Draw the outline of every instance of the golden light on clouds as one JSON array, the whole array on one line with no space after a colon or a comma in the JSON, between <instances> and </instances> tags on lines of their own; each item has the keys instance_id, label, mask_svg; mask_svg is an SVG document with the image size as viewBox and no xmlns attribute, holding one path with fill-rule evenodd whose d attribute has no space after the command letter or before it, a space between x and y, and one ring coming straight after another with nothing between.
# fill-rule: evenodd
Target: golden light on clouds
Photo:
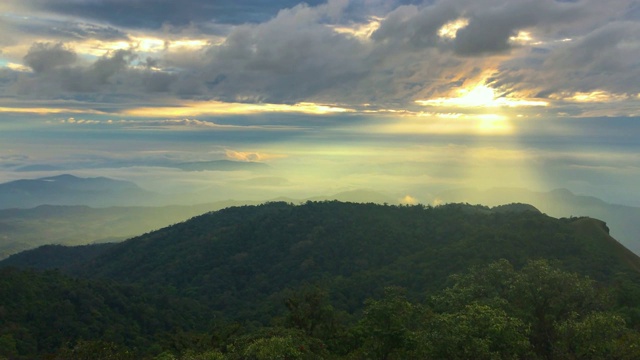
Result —
<instances>
[{"instance_id":1,"label":"golden light on clouds","mask_svg":"<svg viewBox=\"0 0 640 360\"><path fill-rule=\"evenodd\" d=\"M37 114L41 115L50 114L70 113L77 114L102 114L102 112L91 110L84 109L64 108L40 107L34 107L30 108L22 107L0 107L0 113L8 113L31 114Z\"/></svg>"},{"instance_id":2,"label":"golden light on clouds","mask_svg":"<svg viewBox=\"0 0 640 360\"><path fill-rule=\"evenodd\" d=\"M577 102L584 103L601 103L626 100L630 97L626 94L616 94L612 93L602 90L597 90L590 92L577 92L569 94L556 94L551 96L552 98L561 100Z\"/></svg>"},{"instance_id":3,"label":"golden light on clouds","mask_svg":"<svg viewBox=\"0 0 640 360\"><path fill-rule=\"evenodd\" d=\"M260 104L238 103L229 103L213 101L207 102L185 102L179 106L165 107L145 107L126 110L124 114L132 116L142 116L149 117L153 116L172 117L181 117L209 115L220 115L247 114L277 112L286 112L312 114L320 115L324 114L354 112L353 109L344 108L336 106L304 102L292 105L282 104Z\"/></svg>"},{"instance_id":4,"label":"golden light on clouds","mask_svg":"<svg viewBox=\"0 0 640 360\"><path fill-rule=\"evenodd\" d=\"M540 43L535 40L532 36L530 32L526 31L519 31L517 35L515 36L511 36L509 39L511 42L521 44L526 44L531 43L536 44Z\"/></svg>"},{"instance_id":5,"label":"golden light on clouds","mask_svg":"<svg viewBox=\"0 0 640 360\"><path fill-rule=\"evenodd\" d=\"M351 26L330 26L334 31L340 34L348 34L360 39L368 39L380 26L380 24L383 19L378 17L371 17L368 23L364 23L358 24Z\"/></svg>"},{"instance_id":6,"label":"golden light on clouds","mask_svg":"<svg viewBox=\"0 0 640 360\"><path fill-rule=\"evenodd\" d=\"M239 161L256 162L260 162L272 159L283 158L287 155L278 154L274 154L259 152L250 152L236 151L227 149L225 154L228 159Z\"/></svg>"},{"instance_id":7,"label":"golden light on clouds","mask_svg":"<svg viewBox=\"0 0 640 360\"><path fill-rule=\"evenodd\" d=\"M465 27L469 24L469 19L464 18L460 18L453 21L449 22L444 25L439 29L438 34L441 38L455 39L457 31Z\"/></svg>"},{"instance_id":8,"label":"golden light on clouds","mask_svg":"<svg viewBox=\"0 0 640 360\"><path fill-rule=\"evenodd\" d=\"M218 115L234 115L268 113L300 113L314 115L322 115L355 112L355 110L332 105L304 102L291 105L285 104L260 104L238 103L228 103L216 101L203 102L187 101L175 106L161 107L143 107L128 109L110 114L115 115L142 117L173 118L186 118L195 116ZM96 110L70 108L65 106L57 107L14 107L0 106L0 113L49 114L67 113L72 114L107 114Z\"/></svg>"},{"instance_id":9,"label":"golden light on clouds","mask_svg":"<svg viewBox=\"0 0 640 360\"><path fill-rule=\"evenodd\" d=\"M30 68L20 64L10 62L8 63L7 63L6 67L14 71L23 72L30 72L31 70Z\"/></svg>"},{"instance_id":10,"label":"golden light on clouds","mask_svg":"<svg viewBox=\"0 0 640 360\"><path fill-rule=\"evenodd\" d=\"M131 36L130 40L104 41L94 39L92 40L76 42L70 42L68 45L75 51L80 54L95 56L99 57L107 54L112 51L134 49L137 51L148 53L155 53L164 51L181 50L186 49L191 50L195 50L203 48L209 45L210 40L200 39L182 39L174 40L145 36Z\"/></svg>"},{"instance_id":11,"label":"golden light on clouds","mask_svg":"<svg viewBox=\"0 0 640 360\"><path fill-rule=\"evenodd\" d=\"M425 106L473 108L474 107L520 107L549 106L548 102L544 101L501 97L496 97L495 90L485 85L479 85L471 89L464 89L458 90L458 97L442 97L434 99L424 100L415 100L417 104Z\"/></svg>"},{"instance_id":12,"label":"golden light on clouds","mask_svg":"<svg viewBox=\"0 0 640 360\"><path fill-rule=\"evenodd\" d=\"M120 50L124 50L128 49L132 47L130 42L124 41L103 41L91 39L93 40L78 42L71 42L67 44L69 47L79 54L99 57L107 55L110 52Z\"/></svg>"}]
</instances>

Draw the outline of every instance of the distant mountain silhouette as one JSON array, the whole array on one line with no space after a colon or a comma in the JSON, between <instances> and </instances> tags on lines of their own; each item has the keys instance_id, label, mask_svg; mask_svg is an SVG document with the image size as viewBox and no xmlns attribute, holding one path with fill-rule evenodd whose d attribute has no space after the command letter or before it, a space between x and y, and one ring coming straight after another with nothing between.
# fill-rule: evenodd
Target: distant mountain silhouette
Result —
<instances>
[{"instance_id":1,"label":"distant mountain silhouette","mask_svg":"<svg viewBox=\"0 0 640 360\"><path fill-rule=\"evenodd\" d=\"M0 209L19 208L29 208L45 204L54 205L85 205L96 206L135 205L148 200L152 197L153 193L143 190L134 183L128 181L116 180L104 177L82 178L67 174L35 179L23 179L0 184Z\"/></svg>"},{"instance_id":2,"label":"distant mountain silhouette","mask_svg":"<svg viewBox=\"0 0 640 360\"><path fill-rule=\"evenodd\" d=\"M29 165L21 166L15 169L15 171L27 172L34 171L59 171L63 170L60 167L52 165L44 164L32 164L34 165Z\"/></svg>"},{"instance_id":3,"label":"distant mountain silhouette","mask_svg":"<svg viewBox=\"0 0 640 360\"><path fill-rule=\"evenodd\" d=\"M14 208L0 210L0 259L22 251L49 244L72 245L82 245L100 242L117 242L180 222L209 211L217 210L234 205L241 205L245 202L229 201L223 201L190 206L173 205L169 206L149 207L145 206L129 207L120 206L116 207L95 208L83 205L42 205L28 209L20 209Z\"/></svg>"}]
</instances>

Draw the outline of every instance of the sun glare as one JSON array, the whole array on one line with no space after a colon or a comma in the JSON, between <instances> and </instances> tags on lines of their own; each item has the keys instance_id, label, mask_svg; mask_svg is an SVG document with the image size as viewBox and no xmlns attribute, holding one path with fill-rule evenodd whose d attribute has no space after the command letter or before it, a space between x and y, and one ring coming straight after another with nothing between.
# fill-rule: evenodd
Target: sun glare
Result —
<instances>
[{"instance_id":1,"label":"sun glare","mask_svg":"<svg viewBox=\"0 0 640 360\"><path fill-rule=\"evenodd\" d=\"M458 99L459 103L468 106L476 107L489 106L493 106L494 104L495 94L494 90L486 86L481 85L476 87L470 91L464 90L462 93L464 94Z\"/></svg>"},{"instance_id":2,"label":"sun glare","mask_svg":"<svg viewBox=\"0 0 640 360\"><path fill-rule=\"evenodd\" d=\"M484 85L480 85L470 90L466 89L458 90L459 97L439 98L427 100L417 100L416 103L427 106L443 106L466 107L485 107L496 106L495 93L493 89Z\"/></svg>"},{"instance_id":3,"label":"sun glare","mask_svg":"<svg viewBox=\"0 0 640 360\"><path fill-rule=\"evenodd\" d=\"M455 97L430 99L428 100L416 100L416 104L427 106L438 106L443 107L448 106L465 108L474 107L478 108L483 107L509 107L532 106L548 106L548 102L542 101L501 97L497 97L494 89L485 85L478 85L470 90L466 89L457 90L459 96Z\"/></svg>"}]
</instances>

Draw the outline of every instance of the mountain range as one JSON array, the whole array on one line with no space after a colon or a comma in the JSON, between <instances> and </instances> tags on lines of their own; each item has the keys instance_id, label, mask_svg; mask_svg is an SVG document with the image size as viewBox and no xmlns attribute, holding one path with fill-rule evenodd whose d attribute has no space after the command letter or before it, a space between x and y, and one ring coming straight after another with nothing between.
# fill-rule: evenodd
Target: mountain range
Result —
<instances>
[{"instance_id":1,"label":"mountain range","mask_svg":"<svg viewBox=\"0 0 640 360\"><path fill-rule=\"evenodd\" d=\"M119 241L182 221L203 213L237 205L256 205L261 201L243 200L220 201L193 205L170 205L172 198L144 190L131 182L106 178L82 178L67 174L58 176L27 180L21 180L0 184L0 259L24 250L47 244L78 245L100 242ZM527 203L554 217L590 216L605 221L613 236L636 254L640 254L640 208L607 203L594 197L576 195L565 189L542 192L510 188L497 188L487 190L461 189L442 192L433 198L433 203L459 203L482 204L493 206L510 203ZM336 200L361 203L398 204L397 197L373 190L359 189L323 196L317 196L301 199L280 197L271 200L298 203L309 201ZM207 198L187 193L182 199L204 200ZM215 166L222 164L215 161Z\"/></svg>"},{"instance_id":2,"label":"mountain range","mask_svg":"<svg viewBox=\"0 0 640 360\"><path fill-rule=\"evenodd\" d=\"M11 296L0 297L0 307L5 311L0 333L16 344L13 351L33 357L50 352L65 352L64 344L76 344L75 351L84 346L105 349L104 341L151 356L167 349L180 352L190 347L213 346L232 355L232 346L242 346L237 324L250 324L251 329L292 321L293 326L306 326L285 313L286 307L307 319L331 315L336 327L340 315L344 326L355 326L349 336L335 329L322 336L309 329L306 336L321 336L331 351L355 351L359 340L347 340L370 328L350 324L351 317L369 316L364 307L378 304L389 311L409 301L422 302L434 294L444 297L456 291L450 275L493 264L509 264L515 269L544 272L546 277L583 284L574 288L569 283L550 285L549 292L585 291L591 280L578 280L584 275L613 290L607 308L617 312L612 321L621 320L630 327L640 326L640 267L640 258L611 237L604 222L586 217L555 219L526 204L509 204L492 208L478 205L406 206L309 201L298 205L281 202L225 208L115 244L76 247L46 246L9 257L0 263L0 267L37 268L45 271L0 269L0 288ZM406 300L385 303L366 300L381 297L392 286L406 290ZM314 288L326 289L330 307L323 302ZM209 331L204 337L186 337L185 332ZM547 263L530 264L541 259L552 262L560 270L549 270ZM266 328L263 337L281 336ZM503 289L515 284L497 282ZM330 341L352 341L344 346ZM497 306L489 301L480 306ZM245 341L253 345L255 337ZM577 275L563 275L565 270ZM316 314L313 309L326 309Z\"/></svg>"},{"instance_id":3,"label":"mountain range","mask_svg":"<svg viewBox=\"0 0 640 360\"><path fill-rule=\"evenodd\" d=\"M153 194L142 189L132 182L112 179L104 177L82 178L67 174L34 179L22 179L0 184L0 209L21 208L30 208L41 205L77 205L100 206L113 206L134 205L148 200Z\"/></svg>"}]
</instances>

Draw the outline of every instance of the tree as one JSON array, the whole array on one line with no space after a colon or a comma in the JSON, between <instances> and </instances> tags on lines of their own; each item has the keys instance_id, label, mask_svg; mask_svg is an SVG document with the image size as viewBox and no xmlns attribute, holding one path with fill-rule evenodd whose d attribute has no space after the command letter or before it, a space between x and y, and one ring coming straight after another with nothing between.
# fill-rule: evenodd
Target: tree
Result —
<instances>
[{"instance_id":1,"label":"tree","mask_svg":"<svg viewBox=\"0 0 640 360\"><path fill-rule=\"evenodd\" d=\"M476 303L472 303L455 312L438 314L431 319L421 332L416 358L453 359L519 359L528 357L531 353L531 347L528 340L528 328L521 320L507 315L503 310Z\"/></svg>"},{"instance_id":2,"label":"tree","mask_svg":"<svg viewBox=\"0 0 640 360\"><path fill-rule=\"evenodd\" d=\"M118 344L98 340L96 341L79 341L72 349L62 349L57 355L56 359L95 360L133 360L137 358L130 350Z\"/></svg>"},{"instance_id":3,"label":"tree","mask_svg":"<svg viewBox=\"0 0 640 360\"><path fill-rule=\"evenodd\" d=\"M274 336L274 337L258 339L247 347L244 352L245 358L249 360L273 360L277 359L288 360L303 359L304 354L302 349L299 348L294 340L291 336Z\"/></svg>"},{"instance_id":4,"label":"tree","mask_svg":"<svg viewBox=\"0 0 640 360\"><path fill-rule=\"evenodd\" d=\"M627 328L625 322L620 316L605 312L593 312L582 318L571 318L557 326L558 339L554 348L554 354L557 358L572 359L640 359L640 334Z\"/></svg>"},{"instance_id":5,"label":"tree","mask_svg":"<svg viewBox=\"0 0 640 360\"><path fill-rule=\"evenodd\" d=\"M569 328L573 328L580 332L587 331L586 325L581 327L562 325L570 320L572 324L582 324L583 319L599 319L603 321L607 317L598 315L607 305L606 293L597 288L592 280L574 273L565 272L553 266L546 260L529 261L521 270L516 271L507 260L500 260L485 267L472 269L468 274L451 277L455 284L440 295L432 297L432 302L437 310L457 316L470 305L485 305L496 311L501 311L505 313L493 313L502 317L519 319L529 329L528 334L531 346L536 355L544 359L554 358L554 348L561 338L560 328L566 335Z\"/></svg>"},{"instance_id":6,"label":"tree","mask_svg":"<svg viewBox=\"0 0 640 360\"><path fill-rule=\"evenodd\" d=\"M17 355L16 339L10 334L5 334L0 337L0 360L2 356L6 357L12 357Z\"/></svg>"},{"instance_id":7,"label":"tree","mask_svg":"<svg viewBox=\"0 0 640 360\"><path fill-rule=\"evenodd\" d=\"M323 330L331 330L333 323L333 308L328 300L328 292L316 286L305 286L285 299L285 304L288 310L286 319L287 325L302 330L307 336L314 336ZM322 326L330 329L320 329Z\"/></svg>"},{"instance_id":8,"label":"tree","mask_svg":"<svg viewBox=\"0 0 640 360\"><path fill-rule=\"evenodd\" d=\"M361 351L367 359L378 359L382 360L405 358L401 355L415 346L414 331L420 319L418 307L407 300L400 288L387 287L382 300L367 300L365 309L357 330L361 337L362 344Z\"/></svg>"}]
</instances>

